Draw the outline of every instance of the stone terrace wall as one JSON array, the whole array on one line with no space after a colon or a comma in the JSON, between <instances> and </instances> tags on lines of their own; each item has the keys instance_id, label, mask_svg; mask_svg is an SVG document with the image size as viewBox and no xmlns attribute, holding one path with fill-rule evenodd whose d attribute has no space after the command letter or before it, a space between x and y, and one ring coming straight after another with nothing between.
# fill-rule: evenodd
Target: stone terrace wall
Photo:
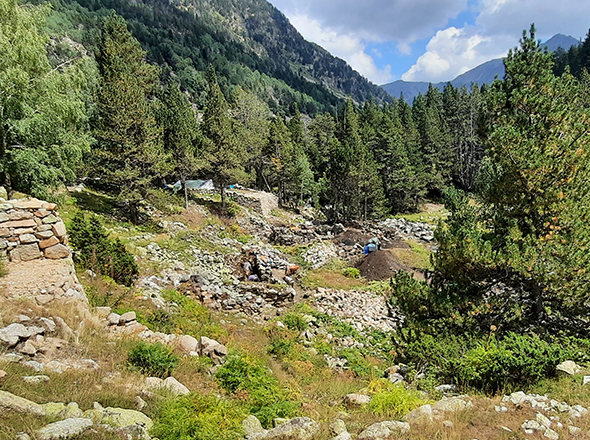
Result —
<instances>
[{"instance_id":1,"label":"stone terrace wall","mask_svg":"<svg viewBox=\"0 0 590 440\"><path fill-rule=\"evenodd\" d=\"M56 210L56 204L50 203L33 198L0 201L0 251L9 257L10 261L16 262L23 261L29 261L43 258L54 259L68 258L71 252L67 246L67 238L65 225Z\"/></svg>"}]
</instances>

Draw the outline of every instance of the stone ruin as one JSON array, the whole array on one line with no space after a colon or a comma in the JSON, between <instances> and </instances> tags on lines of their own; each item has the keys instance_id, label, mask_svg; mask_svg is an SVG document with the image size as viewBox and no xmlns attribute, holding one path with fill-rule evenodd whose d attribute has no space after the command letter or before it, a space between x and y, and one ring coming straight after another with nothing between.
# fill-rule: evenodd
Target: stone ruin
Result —
<instances>
[{"instance_id":1,"label":"stone ruin","mask_svg":"<svg viewBox=\"0 0 590 440\"><path fill-rule=\"evenodd\" d=\"M28 261L45 258L50 259L62 259L70 256L70 251L67 245L66 227L56 210L58 205L33 198L13 200L0 201L0 251L13 262Z\"/></svg>"}]
</instances>

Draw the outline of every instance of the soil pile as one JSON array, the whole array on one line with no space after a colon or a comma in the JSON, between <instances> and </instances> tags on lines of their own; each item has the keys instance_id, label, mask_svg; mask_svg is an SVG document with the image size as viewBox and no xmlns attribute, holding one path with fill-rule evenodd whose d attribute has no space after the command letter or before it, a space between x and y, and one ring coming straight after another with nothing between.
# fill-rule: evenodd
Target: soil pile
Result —
<instances>
[{"instance_id":1,"label":"soil pile","mask_svg":"<svg viewBox=\"0 0 590 440\"><path fill-rule=\"evenodd\" d=\"M346 246L354 246L357 244L364 246L371 237L371 236L366 234L359 230L355 229L347 229L347 230L336 236L333 241L336 243L342 244Z\"/></svg>"},{"instance_id":2,"label":"soil pile","mask_svg":"<svg viewBox=\"0 0 590 440\"><path fill-rule=\"evenodd\" d=\"M399 261L392 253L387 250L382 250L373 252L365 256L356 264L356 268L360 271L361 275L368 280L381 280L393 277L399 270L410 271L410 269Z\"/></svg>"}]
</instances>

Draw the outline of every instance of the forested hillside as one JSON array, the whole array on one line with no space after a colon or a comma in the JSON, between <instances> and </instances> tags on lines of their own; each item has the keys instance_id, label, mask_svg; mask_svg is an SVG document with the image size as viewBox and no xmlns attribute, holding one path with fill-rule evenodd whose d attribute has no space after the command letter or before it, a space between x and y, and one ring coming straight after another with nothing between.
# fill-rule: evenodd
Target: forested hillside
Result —
<instances>
[{"instance_id":1,"label":"forested hillside","mask_svg":"<svg viewBox=\"0 0 590 440\"><path fill-rule=\"evenodd\" d=\"M335 109L349 96L360 104L372 96L379 101L388 100L387 94L353 70L342 60L334 57L320 47L304 40L283 14L264 0L233 1L221 0L176 0L172 1L146 0L140 2L127 0L53 0L54 11L50 19L53 31L58 34L67 35L89 48L96 47L98 29L110 10L114 10L128 21L129 28L147 52L149 60L161 66L165 75L172 74L179 80L183 89L189 92L194 102L202 105L206 88L205 71L211 63L219 73L222 89L229 95L237 85L252 92L268 104L274 113L284 113L295 101L304 113L310 114Z\"/></svg>"}]
</instances>

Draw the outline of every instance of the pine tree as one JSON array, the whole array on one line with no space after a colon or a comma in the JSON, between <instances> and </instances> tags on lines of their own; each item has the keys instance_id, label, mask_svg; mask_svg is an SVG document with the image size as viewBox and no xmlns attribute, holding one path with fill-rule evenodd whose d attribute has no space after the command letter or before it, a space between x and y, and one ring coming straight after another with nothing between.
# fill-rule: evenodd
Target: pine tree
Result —
<instances>
[{"instance_id":1,"label":"pine tree","mask_svg":"<svg viewBox=\"0 0 590 440\"><path fill-rule=\"evenodd\" d=\"M226 203L225 191L227 186L231 184L244 182L248 177L244 167L247 160L247 150L239 143L239 139L234 134L229 112L229 106L219 86L214 68L210 67L207 75L208 83L207 104L202 123L202 132L204 136L203 150L205 162L205 168L216 187L220 191L222 203L222 209L225 209Z\"/></svg>"},{"instance_id":2,"label":"pine tree","mask_svg":"<svg viewBox=\"0 0 590 440\"><path fill-rule=\"evenodd\" d=\"M505 60L506 72L503 82L496 81L490 89L491 128L487 143L488 160L484 169L486 177L478 205L463 201L456 204L453 217L437 231L440 247L435 261L442 285L460 285L479 304L488 301L481 295L498 282L511 287L501 299L501 308L511 302L510 291L522 291L519 301L513 305L525 325L555 325L554 330L570 327L582 330L587 327L590 273L590 235L587 228L590 217L590 155L589 110L584 105L584 85L567 73L559 78L552 75L552 56L540 48L532 27L529 35L523 34L520 47L510 52ZM499 309L488 305L486 313L497 318Z\"/></svg>"},{"instance_id":3,"label":"pine tree","mask_svg":"<svg viewBox=\"0 0 590 440\"><path fill-rule=\"evenodd\" d=\"M200 166L196 153L197 142L200 135L196 117L188 100L175 81L170 81L162 93L160 109L157 113L157 119L163 131L163 139L164 147L172 156L173 171L180 179L184 194L186 210L188 208L188 190L186 186L186 181L190 174L195 172Z\"/></svg>"},{"instance_id":4,"label":"pine tree","mask_svg":"<svg viewBox=\"0 0 590 440\"><path fill-rule=\"evenodd\" d=\"M126 203L131 221L136 224L139 220L139 208L148 188L160 177L169 171L169 163L162 147L161 130L156 121L151 100L159 83L159 69L149 64L144 60L145 54L138 42L128 30L125 20L114 13L105 20L96 55L100 78L100 89L97 96L98 118L95 124L94 134L99 143L94 150L95 166L94 173L117 194L118 199Z\"/></svg>"}]
</instances>

